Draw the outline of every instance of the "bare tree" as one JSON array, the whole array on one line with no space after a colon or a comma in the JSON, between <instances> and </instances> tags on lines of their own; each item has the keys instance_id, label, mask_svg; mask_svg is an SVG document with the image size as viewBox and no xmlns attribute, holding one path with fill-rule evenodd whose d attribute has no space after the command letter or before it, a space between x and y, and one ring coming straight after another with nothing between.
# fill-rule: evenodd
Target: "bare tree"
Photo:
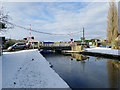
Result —
<instances>
[{"instance_id":1,"label":"bare tree","mask_svg":"<svg viewBox=\"0 0 120 90\"><path fill-rule=\"evenodd\" d=\"M5 29L6 28L6 24L5 21L7 21L8 17L8 15L3 13L2 9L4 8L2 6L0 9L0 30Z\"/></svg>"},{"instance_id":2,"label":"bare tree","mask_svg":"<svg viewBox=\"0 0 120 90\"><path fill-rule=\"evenodd\" d=\"M110 41L110 43L115 40L118 36L118 14L117 7L114 1L115 0L112 0L109 4L109 9L107 19L107 39L109 43Z\"/></svg>"},{"instance_id":3,"label":"bare tree","mask_svg":"<svg viewBox=\"0 0 120 90\"><path fill-rule=\"evenodd\" d=\"M3 7L1 7L0 10L0 31L5 31L6 29L10 29L14 27L11 23L9 23L10 18L8 14L10 12L6 12L6 14L3 9Z\"/></svg>"}]
</instances>

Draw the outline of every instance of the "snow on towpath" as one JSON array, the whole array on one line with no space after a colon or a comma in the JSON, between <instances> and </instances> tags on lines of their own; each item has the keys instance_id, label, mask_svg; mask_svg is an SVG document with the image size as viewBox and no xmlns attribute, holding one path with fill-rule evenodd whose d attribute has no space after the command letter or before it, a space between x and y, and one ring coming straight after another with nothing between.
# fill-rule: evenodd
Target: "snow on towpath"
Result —
<instances>
[{"instance_id":1,"label":"snow on towpath","mask_svg":"<svg viewBox=\"0 0 120 90\"><path fill-rule=\"evenodd\" d=\"M115 55L120 55L120 50L111 49L111 48L98 47L91 46L90 48L87 48L85 52L89 52L98 53L106 54Z\"/></svg>"},{"instance_id":2,"label":"snow on towpath","mask_svg":"<svg viewBox=\"0 0 120 90\"><path fill-rule=\"evenodd\" d=\"M2 56L0 56L0 90L2 89Z\"/></svg>"},{"instance_id":3,"label":"snow on towpath","mask_svg":"<svg viewBox=\"0 0 120 90\"><path fill-rule=\"evenodd\" d=\"M54 70L49 67L51 65L45 59L38 51L39 50L22 50L24 51L12 52L7 52L3 54L2 61L2 66L3 72L2 79L3 77L2 83L2 87L5 88L69 88L69 87L66 82L65 83L61 77L60 79L60 77Z\"/></svg>"}]
</instances>

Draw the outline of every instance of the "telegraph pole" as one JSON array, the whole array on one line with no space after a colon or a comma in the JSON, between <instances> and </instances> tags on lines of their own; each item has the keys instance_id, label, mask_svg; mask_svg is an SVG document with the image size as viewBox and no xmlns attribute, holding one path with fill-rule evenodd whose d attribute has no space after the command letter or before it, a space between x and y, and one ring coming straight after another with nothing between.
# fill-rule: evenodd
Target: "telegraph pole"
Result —
<instances>
[{"instance_id":1,"label":"telegraph pole","mask_svg":"<svg viewBox=\"0 0 120 90\"><path fill-rule=\"evenodd\" d=\"M83 37L81 37L82 43L84 43L85 38L84 31L85 33L84 28L83 26L83 28Z\"/></svg>"},{"instance_id":2,"label":"telegraph pole","mask_svg":"<svg viewBox=\"0 0 120 90\"><path fill-rule=\"evenodd\" d=\"M30 23L29 35L29 41L31 41L31 25Z\"/></svg>"},{"instance_id":3,"label":"telegraph pole","mask_svg":"<svg viewBox=\"0 0 120 90\"><path fill-rule=\"evenodd\" d=\"M31 25L30 23L29 34L29 39L30 49L32 47L32 43L31 36Z\"/></svg>"},{"instance_id":4,"label":"telegraph pole","mask_svg":"<svg viewBox=\"0 0 120 90\"><path fill-rule=\"evenodd\" d=\"M83 43L85 39L84 34L84 26L83 29Z\"/></svg>"}]
</instances>

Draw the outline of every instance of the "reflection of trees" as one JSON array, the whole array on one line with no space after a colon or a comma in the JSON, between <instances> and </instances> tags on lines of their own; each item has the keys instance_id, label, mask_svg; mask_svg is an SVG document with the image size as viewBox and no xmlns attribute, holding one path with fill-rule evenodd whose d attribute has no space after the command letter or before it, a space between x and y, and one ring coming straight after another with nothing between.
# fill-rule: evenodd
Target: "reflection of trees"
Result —
<instances>
[{"instance_id":1,"label":"reflection of trees","mask_svg":"<svg viewBox=\"0 0 120 90\"><path fill-rule=\"evenodd\" d=\"M96 57L96 60L102 60L98 57Z\"/></svg>"},{"instance_id":2,"label":"reflection of trees","mask_svg":"<svg viewBox=\"0 0 120 90\"><path fill-rule=\"evenodd\" d=\"M72 57L77 59L75 60L77 61L86 60L87 58L87 57L81 54L72 54Z\"/></svg>"},{"instance_id":3,"label":"reflection of trees","mask_svg":"<svg viewBox=\"0 0 120 90\"><path fill-rule=\"evenodd\" d=\"M83 66L83 72L85 68L85 60L88 59L89 61L89 57L85 56L81 54L72 53L71 55L73 59L74 57L76 60L77 61L81 61L81 65Z\"/></svg>"},{"instance_id":4,"label":"reflection of trees","mask_svg":"<svg viewBox=\"0 0 120 90\"><path fill-rule=\"evenodd\" d=\"M119 74L120 70L120 63L118 61L112 60L108 60L107 63L107 68L108 76L108 80L110 88L114 88L118 87L119 80L118 79L120 78Z\"/></svg>"}]
</instances>

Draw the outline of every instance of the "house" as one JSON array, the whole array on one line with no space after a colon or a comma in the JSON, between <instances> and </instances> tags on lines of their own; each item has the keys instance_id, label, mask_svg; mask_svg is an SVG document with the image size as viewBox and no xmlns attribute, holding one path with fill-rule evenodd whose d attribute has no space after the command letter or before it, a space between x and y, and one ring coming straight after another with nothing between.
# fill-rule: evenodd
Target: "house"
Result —
<instances>
[{"instance_id":1,"label":"house","mask_svg":"<svg viewBox=\"0 0 120 90\"><path fill-rule=\"evenodd\" d=\"M35 48L39 48L39 46L40 42L36 40L32 40L27 42L31 44L31 48L34 47Z\"/></svg>"},{"instance_id":2,"label":"house","mask_svg":"<svg viewBox=\"0 0 120 90\"><path fill-rule=\"evenodd\" d=\"M42 45L45 46L51 46L55 43L53 42L42 42Z\"/></svg>"}]
</instances>

